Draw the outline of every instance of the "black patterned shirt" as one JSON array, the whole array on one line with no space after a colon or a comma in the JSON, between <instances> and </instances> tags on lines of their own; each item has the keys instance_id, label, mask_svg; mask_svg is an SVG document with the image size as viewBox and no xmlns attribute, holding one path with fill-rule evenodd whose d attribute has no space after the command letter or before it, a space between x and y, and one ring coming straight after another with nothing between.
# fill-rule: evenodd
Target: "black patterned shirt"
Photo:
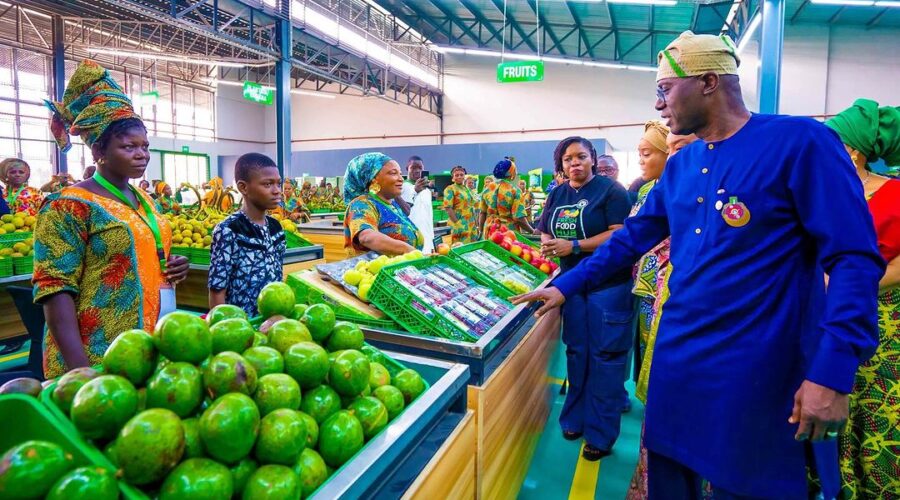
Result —
<instances>
[{"instance_id":1,"label":"black patterned shirt","mask_svg":"<svg viewBox=\"0 0 900 500\"><path fill-rule=\"evenodd\" d=\"M266 284L283 280L283 260L286 246L284 233L278 221L267 215L265 227L253 223L244 213L239 211L218 224L214 229L208 278L208 289L216 291L226 290L226 302L242 308L250 317L258 315L257 296Z\"/></svg>"}]
</instances>

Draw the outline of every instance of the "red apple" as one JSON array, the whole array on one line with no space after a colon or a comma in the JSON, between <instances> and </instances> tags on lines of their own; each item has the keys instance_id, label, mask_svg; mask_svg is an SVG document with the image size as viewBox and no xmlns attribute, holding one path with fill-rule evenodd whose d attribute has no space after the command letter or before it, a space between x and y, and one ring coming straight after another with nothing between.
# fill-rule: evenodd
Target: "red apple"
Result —
<instances>
[{"instance_id":1,"label":"red apple","mask_svg":"<svg viewBox=\"0 0 900 500\"><path fill-rule=\"evenodd\" d=\"M532 259L532 253L526 250L522 252L521 258L526 262L530 262Z\"/></svg>"},{"instance_id":2,"label":"red apple","mask_svg":"<svg viewBox=\"0 0 900 500\"><path fill-rule=\"evenodd\" d=\"M558 266L555 262L549 261L548 260L549 267L550 265L551 272L555 272L558 268Z\"/></svg>"},{"instance_id":3,"label":"red apple","mask_svg":"<svg viewBox=\"0 0 900 500\"><path fill-rule=\"evenodd\" d=\"M509 240L508 239L504 239L500 244L500 245L504 250L511 251L511 244Z\"/></svg>"},{"instance_id":4,"label":"red apple","mask_svg":"<svg viewBox=\"0 0 900 500\"><path fill-rule=\"evenodd\" d=\"M518 245L513 245L510 250L511 253L516 256L521 256L523 249Z\"/></svg>"},{"instance_id":5,"label":"red apple","mask_svg":"<svg viewBox=\"0 0 900 500\"><path fill-rule=\"evenodd\" d=\"M506 237L513 241L517 241L517 238L515 232L508 230L506 233Z\"/></svg>"},{"instance_id":6,"label":"red apple","mask_svg":"<svg viewBox=\"0 0 900 500\"><path fill-rule=\"evenodd\" d=\"M552 272L549 263L545 262L544 262L540 265L539 269L544 273L549 275Z\"/></svg>"},{"instance_id":7,"label":"red apple","mask_svg":"<svg viewBox=\"0 0 900 500\"><path fill-rule=\"evenodd\" d=\"M497 231L492 234L490 238L494 243L499 244L498 245L502 243L505 237L506 236L502 233L498 231Z\"/></svg>"}]
</instances>

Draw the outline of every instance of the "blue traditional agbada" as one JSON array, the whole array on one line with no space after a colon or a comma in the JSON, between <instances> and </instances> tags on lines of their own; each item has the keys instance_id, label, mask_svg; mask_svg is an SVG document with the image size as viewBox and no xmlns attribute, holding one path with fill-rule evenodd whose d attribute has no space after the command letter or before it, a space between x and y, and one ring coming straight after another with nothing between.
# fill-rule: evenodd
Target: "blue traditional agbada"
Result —
<instances>
[{"instance_id":1,"label":"blue traditional agbada","mask_svg":"<svg viewBox=\"0 0 900 500\"><path fill-rule=\"evenodd\" d=\"M554 282L566 297L586 287L597 287L619 270L626 268L667 236L671 235L671 297L664 307L649 385L645 438L647 449L678 461L728 492L757 497L806 498L805 443L795 441L796 424L789 424L794 395L804 379L849 394L859 363L871 356L877 344L876 293L885 265L877 250L874 229L857 176L836 134L812 119L755 114L734 136L717 143L694 142L672 158L643 208L590 257ZM815 271L818 263L830 277L828 296L822 308L812 308L811 294L823 277Z\"/></svg>"}]
</instances>

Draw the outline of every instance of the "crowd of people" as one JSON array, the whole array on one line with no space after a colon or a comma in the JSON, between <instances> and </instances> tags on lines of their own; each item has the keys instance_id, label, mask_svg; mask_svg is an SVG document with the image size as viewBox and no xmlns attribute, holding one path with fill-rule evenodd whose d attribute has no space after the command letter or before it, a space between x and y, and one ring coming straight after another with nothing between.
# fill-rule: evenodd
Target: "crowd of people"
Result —
<instances>
[{"instance_id":1,"label":"crowd of people","mask_svg":"<svg viewBox=\"0 0 900 500\"><path fill-rule=\"evenodd\" d=\"M821 490L827 498L889 498L900 494L900 183L873 172L871 163L900 164L900 109L862 99L823 124L812 119L751 113L745 108L737 75L739 60L731 39L686 32L660 53L655 107L663 121L648 121L636 145L641 167L641 179L627 188L618 182L619 166L582 137L563 138L553 152L554 176L538 221L531 218L532 194L520 183L514 157L499 160L481 190L463 166L455 166L442 197L454 245L482 240L497 225L540 237L543 256L560 261L560 273L548 287L514 298L513 303L540 302L536 316L560 306L569 385L559 422L564 439L584 441L583 458L596 461L612 453L630 400L625 385L629 357L637 339L636 397L647 406L638 462L627 498L800 498ZM44 368L47 379L77 367L95 365L118 332L152 327L160 316L175 308L175 286L187 277L188 259L171 253L171 229L163 214L180 210L177 194L168 183L142 181L150 158L147 130L120 86L97 64L86 60L75 71L61 101L46 103L53 113L51 129L62 152L70 148L70 135L78 135L90 148L97 167L78 182L62 173L39 190L28 186L30 168L16 158L0 162L0 210L39 215L34 238L34 301L43 306L47 323ZM208 286L210 307L227 302L256 315L256 297L265 284L283 279L284 231L272 212L293 220L308 220L311 201L345 202L345 246L351 255L371 251L391 256L431 248L433 186L420 157L410 157L405 168L381 152L359 155L348 163L341 188L282 180L274 160L253 152L238 159L234 174L241 207L214 228ZM217 177L208 186L218 201L227 189ZM828 462L828 446L838 450L839 463Z\"/></svg>"}]
</instances>

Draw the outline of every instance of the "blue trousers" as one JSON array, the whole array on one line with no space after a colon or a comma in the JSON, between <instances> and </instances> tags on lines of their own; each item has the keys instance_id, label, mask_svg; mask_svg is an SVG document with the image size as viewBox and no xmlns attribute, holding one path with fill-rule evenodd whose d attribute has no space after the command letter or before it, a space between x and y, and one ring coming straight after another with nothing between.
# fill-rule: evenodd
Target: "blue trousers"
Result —
<instances>
[{"instance_id":1,"label":"blue trousers","mask_svg":"<svg viewBox=\"0 0 900 500\"><path fill-rule=\"evenodd\" d=\"M559 420L563 431L583 433L585 441L592 446L606 450L611 450L620 432L621 410L629 399L623 384L626 378L628 354L633 342L632 321L634 311L631 290L632 284L628 283L568 297L562 308L562 339L566 346L567 366L569 387Z\"/></svg>"}]
</instances>

